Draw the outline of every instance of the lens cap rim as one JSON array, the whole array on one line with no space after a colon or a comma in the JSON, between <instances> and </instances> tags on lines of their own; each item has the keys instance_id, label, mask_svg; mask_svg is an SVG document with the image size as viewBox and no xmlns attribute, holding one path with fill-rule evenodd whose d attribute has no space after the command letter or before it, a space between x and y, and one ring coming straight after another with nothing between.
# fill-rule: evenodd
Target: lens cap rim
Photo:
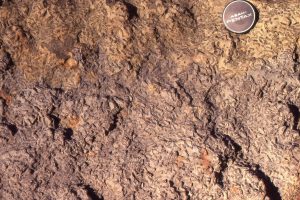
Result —
<instances>
[{"instance_id":1,"label":"lens cap rim","mask_svg":"<svg viewBox=\"0 0 300 200\"><path fill-rule=\"evenodd\" d=\"M223 11L223 23L228 30L232 32L240 34L245 33L252 29L254 27L256 20L257 16L256 9L253 4L252 4L249 2L245 0L235 0L227 4ZM225 13L229 6L233 4L234 3L238 3L236 2L244 3L248 4L253 12L253 20L251 24L246 30L238 31L231 29L227 24L225 20Z\"/></svg>"}]
</instances>

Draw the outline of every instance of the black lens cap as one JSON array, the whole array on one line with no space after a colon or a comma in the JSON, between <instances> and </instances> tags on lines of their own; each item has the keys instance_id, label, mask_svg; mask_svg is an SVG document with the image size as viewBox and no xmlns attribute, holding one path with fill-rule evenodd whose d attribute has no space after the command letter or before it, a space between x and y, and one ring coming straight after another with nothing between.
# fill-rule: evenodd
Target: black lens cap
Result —
<instances>
[{"instance_id":1,"label":"black lens cap","mask_svg":"<svg viewBox=\"0 0 300 200\"><path fill-rule=\"evenodd\" d=\"M244 33L249 31L255 24L258 16L257 15L257 11L255 7L250 3L248 1L242 0L235 0L228 4L225 8L223 12L223 22L225 25L227 29L235 33Z\"/></svg>"}]
</instances>

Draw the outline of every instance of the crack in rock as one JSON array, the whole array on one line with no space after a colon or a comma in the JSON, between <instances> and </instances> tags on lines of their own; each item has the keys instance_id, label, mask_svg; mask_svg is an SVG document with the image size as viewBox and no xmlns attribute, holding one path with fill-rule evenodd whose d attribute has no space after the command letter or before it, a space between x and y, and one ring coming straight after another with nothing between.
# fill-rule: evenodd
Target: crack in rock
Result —
<instances>
[{"instance_id":1,"label":"crack in rock","mask_svg":"<svg viewBox=\"0 0 300 200\"><path fill-rule=\"evenodd\" d=\"M85 185L84 188L86 190L87 194L90 198L92 200L103 200L105 199L101 196L103 195L98 195L94 189L89 185Z\"/></svg>"},{"instance_id":2,"label":"crack in rock","mask_svg":"<svg viewBox=\"0 0 300 200\"><path fill-rule=\"evenodd\" d=\"M297 51L298 51L298 47L297 43L299 39L300 38L297 38L295 47L293 51L293 60L294 64L293 68L295 72L299 64L299 55Z\"/></svg>"},{"instance_id":3,"label":"crack in rock","mask_svg":"<svg viewBox=\"0 0 300 200\"><path fill-rule=\"evenodd\" d=\"M112 115L112 120L107 130L105 130L105 134L107 135L116 129L119 121L119 116L122 110L123 109L118 109L118 111Z\"/></svg>"},{"instance_id":4,"label":"crack in rock","mask_svg":"<svg viewBox=\"0 0 300 200\"><path fill-rule=\"evenodd\" d=\"M73 129L69 128L66 128L64 131L64 138L65 142L67 139L68 141L72 139L73 133Z\"/></svg>"},{"instance_id":5,"label":"crack in rock","mask_svg":"<svg viewBox=\"0 0 300 200\"><path fill-rule=\"evenodd\" d=\"M211 131L212 135L215 139L221 139L225 145L230 151L229 153L228 153L224 156L220 156L221 164L221 168L219 172L215 172L216 183L221 187L224 188L223 178L223 174L226 170L228 166L228 162L231 160L237 164L239 166L247 169L251 174L255 176L264 183L266 190L266 196L270 198L272 200L281 200L282 198L278 188L272 181L270 177L263 171L261 169L259 165L248 162L246 158L244 158L244 154L242 152L242 147L229 136L218 131L214 128L213 127L213 131ZM215 124L212 126L215 127Z\"/></svg>"},{"instance_id":6,"label":"crack in rock","mask_svg":"<svg viewBox=\"0 0 300 200\"><path fill-rule=\"evenodd\" d=\"M128 14L128 19L129 21L135 18L139 18L138 12L138 8L134 5L126 1L118 0L106 0L106 4L110 6L112 6L116 4L118 2L123 3L126 7Z\"/></svg>"},{"instance_id":7,"label":"crack in rock","mask_svg":"<svg viewBox=\"0 0 300 200\"><path fill-rule=\"evenodd\" d=\"M183 92L184 93L188 100L188 105L192 106L193 102L193 97L192 96L187 90L183 84L184 83L182 83L178 81L176 83L177 85Z\"/></svg>"},{"instance_id":8,"label":"crack in rock","mask_svg":"<svg viewBox=\"0 0 300 200\"><path fill-rule=\"evenodd\" d=\"M264 183L266 190L266 196L270 198L272 200L282 200L281 195L280 195L278 187L275 186L273 182L272 182L270 177L268 176L261 170L259 165L256 165L255 170L251 169L249 169L250 172Z\"/></svg>"},{"instance_id":9,"label":"crack in rock","mask_svg":"<svg viewBox=\"0 0 300 200\"><path fill-rule=\"evenodd\" d=\"M171 189L172 187L174 191L178 196L179 198L181 195L181 194L177 187L176 187L174 182L170 180L169 182Z\"/></svg>"},{"instance_id":10,"label":"crack in rock","mask_svg":"<svg viewBox=\"0 0 300 200\"><path fill-rule=\"evenodd\" d=\"M127 9L128 15L129 13L128 20L131 20L135 18L139 18L138 14L137 10L138 11L137 7L130 3L124 1L124 3Z\"/></svg>"},{"instance_id":11,"label":"crack in rock","mask_svg":"<svg viewBox=\"0 0 300 200\"><path fill-rule=\"evenodd\" d=\"M294 117L292 129L296 131L299 131L298 127L300 115L299 109L296 105L292 104L288 104L289 109L293 116Z\"/></svg>"},{"instance_id":12,"label":"crack in rock","mask_svg":"<svg viewBox=\"0 0 300 200\"><path fill-rule=\"evenodd\" d=\"M223 174L226 170L228 166L228 163L230 158L227 156L220 156L219 160L221 160L221 165L220 163L221 169L220 168L219 172L215 172L215 176L216 182L221 188L224 188L224 181L223 183L224 176Z\"/></svg>"}]
</instances>

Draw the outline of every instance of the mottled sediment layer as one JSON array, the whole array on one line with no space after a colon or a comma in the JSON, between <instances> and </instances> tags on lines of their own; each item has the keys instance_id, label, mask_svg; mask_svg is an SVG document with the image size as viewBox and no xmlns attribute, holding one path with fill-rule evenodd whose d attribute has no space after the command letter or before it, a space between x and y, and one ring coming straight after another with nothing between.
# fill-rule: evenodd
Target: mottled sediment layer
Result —
<instances>
[{"instance_id":1,"label":"mottled sediment layer","mask_svg":"<svg viewBox=\"0 0 300 200\"><path fill-rule=\"evenodd\" d=\"M259 19L255 27L249 33L240 35L228 32L222 22L222 10L229 1L167 0L51 0L23 1L5 0L0 3L0 199L204 199L279 199L300 199L299 174L300 144L299 109L299 63L300 3L296 1L255 0L251 1L259 10Z\"/></svg>"}]
</instances>

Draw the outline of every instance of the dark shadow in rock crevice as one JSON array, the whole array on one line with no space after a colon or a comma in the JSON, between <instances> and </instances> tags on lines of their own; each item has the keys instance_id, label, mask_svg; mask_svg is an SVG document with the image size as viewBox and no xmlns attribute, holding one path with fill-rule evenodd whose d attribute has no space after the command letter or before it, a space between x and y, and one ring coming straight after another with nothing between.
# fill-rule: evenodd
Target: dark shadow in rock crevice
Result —
<instances>
[{"instance_id":1,"label":"dark shadow in rock crevice","mask_svg":"<svg viewBox=\"0 0 300 200\"><path fill-rule=\"evenodd\" d=\"M50 114L48 115L51 120L53 128L54 129L58 129L59 128L60 120L61 122L60 118L52 114Z\"/></svg>"},{"instance_id":2,"label":"dark shadow in rock crevice","mask_svg":"<svg viewBox=\"0 0 300 200\"><path fill-rule=\"evenodd\" d=\"M68 140L68 141L72 139L73 134L73 130L70 128L66 128L64 132L64 140Z\"/></svg>"},{"instance_id":3,"label":"dark shadow in rock crevice","mask_svg":"<svg viewBox=\"0 0 300 200\"><path fill-rule=\"evenodd\" d=\"M8 128L11 132L14 137L18 131L18 129L16 125L12 124L8 124L7 126Z\"/></svg>"},{"instance_id":4,"label":"dark shadow in rock crevice","mask_svg":"<svg viewBox=\"0 0 300 200\"><path fill-rule=\"evenodd\" d=\"M266 190L266 195L272 200L282 200L281 194L279 193L279 189L274 184L271 180L271 178L264 173L260 168L259 165L258 167L257 165L255 170L251 170L249 171L253 174L264 183Z\"/></svg>"},{"instance_id":5,"label":"dark shadow in rock crevice","mask_svg":"<svg viewBox=\"0 0 300 200\"><path fill-rule=\"evenodd\" d=\"M228 167L229 157L227 156L221 156L223 157L219 157L220 163L221 161L220 168L219 172L215 172L215 176L216 182L221 188L224 188L224 184L223 179L224 179L224 175L223 175L226 170Z\"/></svg>"},{"instance_id":6,"label":"dark shadow in rock crevice","mask_svg":"<svg viewBox=\"0 0 300 200\"><path fill-rule=\"evenodd\" d=\"M300 131L298 129L298 127L300 116L299 108L296 105L292 104L288 104L288 107L293 116L294 120L293 121L293 125L292 129L296 131Z\"/></svg>"},{"instance_id":7,"label":"dark shadow in rock crevice","mask_svg":"<svg viewBox=\"0 0 300 200\"><path fill-rule=\"evenodd\" d=\"M138 11L137 7L130 3L126 2L124 2L125 6L127 7L127 11L129 15L128 20L130 20L134 18L139 18Z\"/></svg>"},{"instance_id":8,"label":"dark shadow in rock crevice","mask_svg":"<svg viewBox=\"0 0 300 200\"><path fill-rule=\"evenodd\" d=\"M90 186L89 185L85 185L84 188L86 190L87 194L90 198L92 200L103 200L105 199L101 196L103 195L98 195L94 189Z\"/></svg>"},{"instance_id":9,"label":"dark shadow in rock crevice","mask_svg":"<svg viewBox=\"0 0 300 200\"><path fill-rule=\"evenodd\" d=\"M119 121L120 120L119 115L121 113L122 109L119 109L116 113L112 115L112 120L107 130L105 130L105 134L108 135L108 134L116 129Z\"/></svg>"}]
</instances>

